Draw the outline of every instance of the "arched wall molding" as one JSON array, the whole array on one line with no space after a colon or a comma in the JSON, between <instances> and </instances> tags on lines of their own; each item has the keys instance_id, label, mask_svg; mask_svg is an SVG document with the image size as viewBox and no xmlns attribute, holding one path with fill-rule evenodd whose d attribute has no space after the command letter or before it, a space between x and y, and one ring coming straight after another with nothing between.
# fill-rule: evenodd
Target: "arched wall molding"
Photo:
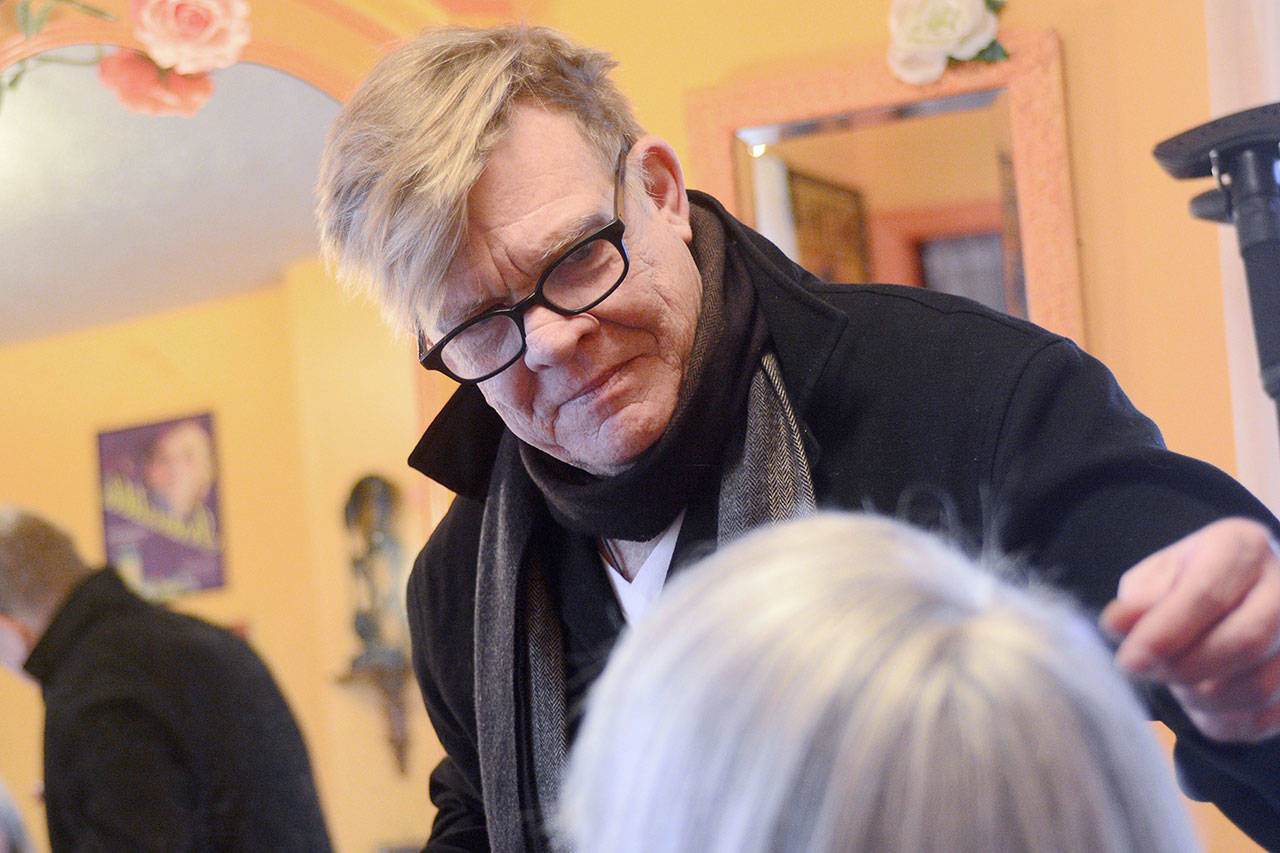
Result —
<instances>
[{"instance_id":1,"label":"arched wall molding","mask_svg":"<svg viewBox=\"0 0 1280 853\"><path fill-rule=\"evenodd\" d=\"M439 5L413 0L250 0L252 35L239 59L276 68L308 83L341 102L353 93L375 63L398 42L410 37L426 27L457 22L464 12L472 19L500 16L509 4L504 0L450 0ZM106 21L67 9L57 10L42 31L29 39L16 29L11 16L0 15L0 69L56 48L82 44L99 44L144 51L144 46L134 37L128 0L96 0L94 5L116 16L114 21ZM418 383L419 405L425 425L453 391L449 383L423 374ZM433 483L425 485L426 497L420 500L428 530L443 515L451 496Z\"/></svg>"},{"instance_id":2,"label":"arched wall molding","mask_svg":"<svg viewBox=\"0 0 1280 853\"><path fill-rule=\"evenodd\" d=\"M433 4L382 0L344 3L333 0L273 0L269 3L251 4L252 35L241 56L241 60L271 66L307 82L342 102L351 94L375 62L393 44L427 26L447 23L454 19ZM105 21L70 10L59 10L41 33L27 39L7 20L0 21L0 69L48 50L78 44L100 44L143 50L132 31L127 0L100 0L96 6L117 16L115 21Z\"/></svg>"},{"instance_id":3,"label":"arched wall molding","mask_svg":"<svg viewBox=\"0 0 1280 853\"><path fill-rule=\"evenodd\" d=\"M906 84L891 75L882 53L868 60L842 62L791 72L739 78L691 92L685 105L692 166L701 187L721 199L732 210L743 215L747 205L738 196L734 172L733 144L735 132L742 128L796 122L860 110L886 109L928 100L1000 88L1008 92L1011 121L1011 141L1027 287L1028 312L1034 322L1083 344L1085 335L1077 234L1069 167L1065 99L1060 50L1056 34L1049 30L1027 31L1008 30L1000 33L1011 58L997 63L968 62L951 66L938 81L924 86Z\"/></svg>"}]
</instances>

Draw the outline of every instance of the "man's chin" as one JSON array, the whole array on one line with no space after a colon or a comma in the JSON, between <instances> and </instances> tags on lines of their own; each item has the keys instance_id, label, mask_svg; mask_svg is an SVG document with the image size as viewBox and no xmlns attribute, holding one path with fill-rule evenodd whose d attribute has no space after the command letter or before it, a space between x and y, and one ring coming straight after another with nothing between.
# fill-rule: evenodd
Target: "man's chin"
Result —
<instances>
[{"instance_id":1,"label":"man's chin","mask_svg":"<svg viewBox=\"0 0 1280 853\"><path fill-rule=\"evenodd\" d=\"M590 435L592 439L563 444L556 452L548 451L566 463L598 477L616 476L630 468L641 455L659 439L670 416L669 412L665 418L652 415L641 407L633 406L616 413L603 422L577 432L583 435Z\"/></svg>"},{"instance_id":2,"label":"man's chin","mask_svg":"<svg viewBox=\"0 0 1280 853\"><path fill-rule=\"evenodd\" d=\"M631 440L614 443L606 443L603 447L596 445L590 448L590 452L576 455L568 452L561 460L596 477L606 478L619 475L629 469L646 449L651 446L656 438L647 441L630 436Z\"/></svg>"}]
</instances>

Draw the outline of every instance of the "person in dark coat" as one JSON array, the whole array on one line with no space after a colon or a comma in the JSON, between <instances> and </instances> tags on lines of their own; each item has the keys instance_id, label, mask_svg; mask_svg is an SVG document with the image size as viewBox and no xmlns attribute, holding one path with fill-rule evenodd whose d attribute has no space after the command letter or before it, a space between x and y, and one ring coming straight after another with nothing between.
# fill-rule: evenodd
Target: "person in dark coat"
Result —
<instances>
[{"instance_id":1,"label":"person in dark coat","mask_svg":"<svg viewBox=\"0 0 1280 853\"><path fill-rule=\"evenodd\" d=\"M417 560L407 593L415 669L430 717L448 754L433 773L431 793L438 810L428 850L540 850L582 698L623 624L649 607L670 572L759 525L826 507L879 509L963 535L971 545L1014 552L1095 610L1119 643L1115 660L1149 685L1149 706L1178 733L1178 762L1189 793L1212 800L1256 838L1280 846L1280 558L1269 540L1280 524L1255 498L1219 470L1167 451L1154 424L1134 409L1105 368L1068 340L963 299L908 288L822 284L703 194L688 191L672 146L642 130L608 75L612 60L545 28L432 29L380 62L330 129L319 182L319 218L325 251L348 279L368 285L400 328L417 337L421 362L462 384L420 440L410 462L459 495Z\"/></svg>"},{"instance_id":2,"label":"person in dark coat","mask_svg":"<svg viewBox=\"0 0 1280 853\"><path fill-rule=\"evenodd\" d=\"M148 602L133 593L111 567L92 570L84 564L67 535L44 520L15 508L0 509L0 657L13 669L27 673L40 684L45 706L44 747L44 796L52 850L209 851L325 851L331 848L303 737L271 673L247 643L229 631Z\"/></svg>"}]
</instances>

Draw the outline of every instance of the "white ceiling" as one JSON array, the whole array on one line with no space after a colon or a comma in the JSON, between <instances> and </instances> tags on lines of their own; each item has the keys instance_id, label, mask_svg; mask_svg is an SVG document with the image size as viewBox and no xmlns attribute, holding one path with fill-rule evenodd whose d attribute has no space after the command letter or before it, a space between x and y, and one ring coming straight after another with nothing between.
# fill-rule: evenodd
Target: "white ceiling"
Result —
<instances>
[{"instance_id":1,"label":"white ceiling","mask_svg":"<svg viewBox=\"0 0 1280 853\"><path fill-rule=\"evenodd\" d=\"M0 100L0 346L121 320L272 285L291 261L316 254L312 190L325 133L338 108L337 102L305 83L278 70L245 62L214 72L214 96L193 118L144 116L127 111L99 81L95 65L33 64L17 86ZM81 47L58 51L60 58L93 59L95 48Z\"/></svg>"}]
</instances>

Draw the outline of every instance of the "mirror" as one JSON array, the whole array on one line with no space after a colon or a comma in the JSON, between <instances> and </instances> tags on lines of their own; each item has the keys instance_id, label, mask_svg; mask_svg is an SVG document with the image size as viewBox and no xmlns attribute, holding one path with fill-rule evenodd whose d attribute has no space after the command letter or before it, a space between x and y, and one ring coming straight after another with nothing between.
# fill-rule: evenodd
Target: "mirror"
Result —
<instances>
[{"instance_id":1,"label":"mirror","mask_svg":"<svg viewBox=\"0 0 1280 853\"><path fill-rule=\"evenodd\" d=\"M1068 169L1061 64L1057 39L1052 31L1000 33L1011 59L991 64L971 62L953 65L937 83L916 87L892 78L882 57L733 81L694 92L687 105L692 184L713 194L747 222L773 236L795 257L845 280L877 280L957 290L1082 342L1083 319L1074 215ZM825 229L845 230L806 249L806 234ZM855 212L835 225L823 219L833 207ZM800 228L787 207L801 214Z\"/></svg>"},{"instance_id":2,"label":"mirror","mask_svg":"<svg viewBox=\"0 0 1280 853\"><path fill-rule=\"evenodd\" d=\"M110 45L80 45L41 52L30 59L26 73L0 104L0 248L7 270L0 294L0 346L249 292L275 283L292 262L317 254L312 194L324 133L340 107L336 100L295 77L265 65L241 62L217 72L215 93L192 117L146 115L126 109L99 79L98 60L117 51Z\"/></svg>"},{"instance_id":3,"label":"mirror","mask_svg":"<svg viewBox=\"0 0 1280 853\"><path fill-rule=\"evenodd\" d=\"M895 282L967 296L996 309L1026 317L1026 304L1011 154L1009 150L1007 97L999 90L936 99L891 110L864 111L812 121L741 129L734 135L735 173L740 177L739 196L749 202L757 228L797 262L826 281L852 283Z\"/></svg>"}]
</instances>

